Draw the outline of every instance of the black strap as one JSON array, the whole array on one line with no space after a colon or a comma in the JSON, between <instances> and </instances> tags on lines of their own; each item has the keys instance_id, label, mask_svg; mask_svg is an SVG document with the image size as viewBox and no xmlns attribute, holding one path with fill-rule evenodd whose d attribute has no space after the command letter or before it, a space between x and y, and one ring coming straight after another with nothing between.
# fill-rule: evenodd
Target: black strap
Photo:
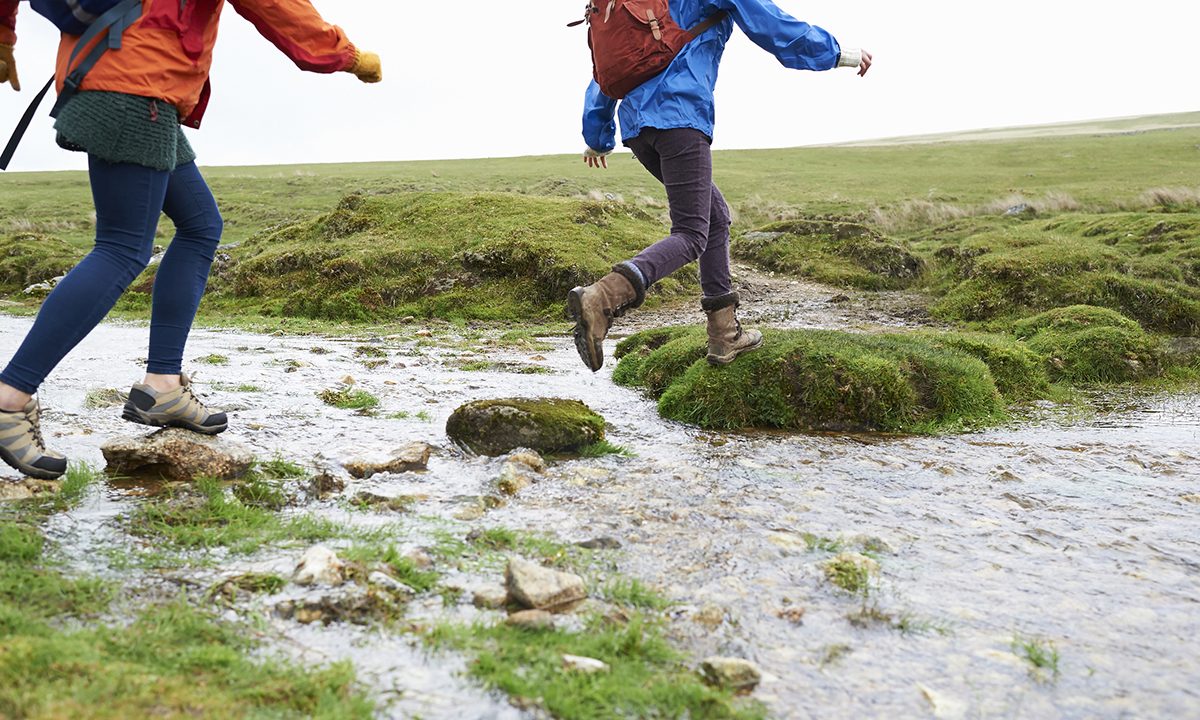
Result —
<instances>
[{"instance_id":1,"label":"black strap","mask_svg":"<svg viewBox=\"0 0 1200 720\"><path fill-rule=\"evenodd\" d=\"M78 66L74 67L64 80L64 86L50 114L56 118L64 106L77 93L84 78L108 49L120 49L124 31L141 18L142 0L124 0L98 17L77 42L66 67L71 68L84 48L98 37L107 32L109 36L95 46ZM0 159L0 171L7 170L18 146L29 127L38 108L56 80L52 78L35 97L16 127Z\"/></svg>"},{"instance_id":2,"label":"black strap","mask_svg":"<svg viewBox=\"0 0 1200 720\"><path fill-rule=\"evenodd\" d=\"M51 77L41 91L37 94L19 122L8 144L0 156L0 171L7 170L13 156L20 142L31 123L38 108L49 91L53 87L55 78Z\"/></svg>"},{"instance_id":3,"label":"black strap","mask_svg":"<svg viewBox=\"0 0 1200 720\"><path fill-rule=\"evenodd\" d=\"M725 19L730 14L725 10L720 10L699 24L688 30L689 34L695 39Z\"/></svg>"}]
</instances>

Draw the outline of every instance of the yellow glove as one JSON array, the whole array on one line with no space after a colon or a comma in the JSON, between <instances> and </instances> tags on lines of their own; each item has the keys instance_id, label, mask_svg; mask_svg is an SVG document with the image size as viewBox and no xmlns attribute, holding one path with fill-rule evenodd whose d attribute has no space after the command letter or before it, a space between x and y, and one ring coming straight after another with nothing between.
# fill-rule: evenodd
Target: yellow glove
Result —
<instances>
[{"instance_id":1,"label":"yellow glove","mask_svg":"<svg viewBox=\"0 0 1200 720\"><path fill-rule=\"evenodd\" d=\"M367 52L358 53L354 63L348 70L365 83L379 83L382 79L382 66L380 58L378 54Z\"/></svg>"},{"instance_id":2,"label":"yellow glove","mask_svg":"<svg viewBox=\"0 0 1200 720\"><path fill-rule=\"evenodd\" d=\"M14 91L20 91L21 88L14 57L14 49L12 45L6 45L0 44L0 84L7 82L12 85Z\"/></svg>"}]
</instances>

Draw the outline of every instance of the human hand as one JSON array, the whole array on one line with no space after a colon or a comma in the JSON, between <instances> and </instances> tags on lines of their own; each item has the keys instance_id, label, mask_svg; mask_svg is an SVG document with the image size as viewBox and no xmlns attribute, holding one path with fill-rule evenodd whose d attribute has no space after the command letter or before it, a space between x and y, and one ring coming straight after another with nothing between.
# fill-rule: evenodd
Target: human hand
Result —
<instances>
[{"instance_id":1,"label":"human hand","mask_svg":"<svg viewBox=\"0 0 1200 720\"><path fill-rule=\"evenodd\" d=\"M14 57L14 49L12 45L0 44L0 84L8 83L12 86L14 91L20 91L21 87Z\"/></svg>"},{"instance_id":2,"label":"human hand","mask_svg":"<svg viewBox=\"0 0 1200 720\"><path fill-rule=\"evenodd\" d=\"M359 53L354 63L348 70L365 83L379 83L382 79L382 68L381 59L378 54L369 52Z\"/></svg>"},{"instance_id":3,"label":"human hand","mask_svg":"<svg viewBox=\"0 0 1200 720\"><path fill-rule=\"evenodd\" d=\"M584 161L589 167L596 168L607 168L607 157L611 151L600 153L589 147L585 150L584 157Z\"/></svg>"},{"instance_id":4,"label":"human hand","mask_svg":"<svg viewBox=\"0 0 1200 720\"><path fill-rule=\"evenodd\" d=\"M864 77L872 65L873 59L872 54L864 49L861 51L862 55L860 65L859 64L858 76Z\"/></svg>"}]
</instances>

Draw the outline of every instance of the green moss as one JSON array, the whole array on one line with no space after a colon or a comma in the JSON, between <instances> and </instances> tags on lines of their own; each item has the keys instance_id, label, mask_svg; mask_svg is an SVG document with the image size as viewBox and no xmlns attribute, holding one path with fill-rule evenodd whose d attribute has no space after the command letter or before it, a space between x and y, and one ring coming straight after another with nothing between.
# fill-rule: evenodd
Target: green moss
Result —
<instances>
[{"instance_id":1,"label":"green moss","mask_svg":"<svg viewBox=\"0 0 1200 720\"><path fill-rule=\"evenodd\" d=\"M195 358L195 362L203 364L214 365L229 365L229 356L218 354L210 354L199 358Z\"/></svg>"},{"instance_id":2,"label":"green moss","mask_svg":"<svg viewBox=\"0 0 1200 720\"><path fill-rule=\"evenodd\" d=\"M811 219L775 223L737 240L733 246L733 255L772 270L808 278L829 284L875 290L904 287L912 283L924 270L926 262L901 243L886 239L874 230L856 222Z\"/></svg>"},{"instance_id":3,"label":"green moss","mask_svg":"<svg viewBox=\"0 0 1200 720\"><path fill-rule=\"evenodd\" d=\"M582 449L604 439L605 420L580 401L549 398L510 398L485 400L469 403L455 410L447 422L447 434L455 441L480 454L500 455L519 447L528 447L543 453L560 454L576 454Z\"/></svg>"},{"instance_id":4,"label":"green moss","mask_svg":"<svg viewBox=\"0 0 1200 720\"><path fill-rule=\"evenodd\" d=\"M1045 398L1050 391L1050 382L1043 357L1025 344L1006 336L981 333L941 333L929 332L918 335L935 347L951 349L977 358L987 365L997 388L1007 401L1012 402Z\"/></svg>"},{"instance_id":5,"label":"green moss","mask_svg":"<svg viewBox=\"0 0 1200 720\"><path fill-rule=\"evenodd\" d=\"M1158 375L1162 365L1161 344L1145 333L1137 323L1114 311L1090 306L1073 306L1049 311L1019 322L1015 326L1016 335L1025 339L1031 349L1042 355L1050 378L1078 384L1130 382Z\"/></svg>"},{"instance_id":6,"label":"green moss","mask_svg":"<svg viewBox=\"0 0 1200 720\"><path fill-rule=\"evenodd\" d=\"M317 396L328 405L342 409L363 410L369 410L378 407L380 402L377 397L366 391L354 389L348 386L344 386L339 388L322 390Z\"/></svg>"},{"instance_id":7,"label":"green moss","mask_svg":"<svg viewBox=\"0 0 1200 720\"><path fill-rule=\"evenodd\" d=\"M632 362L643 375L658 367L670 366L684 368L667 383L658 403L661 415L715 430L760 427L792 429L873 430L923 432L989 424L1003 417L1003 401L988 366L975 357L916 335L858 335L826 331L766 331L766 345L726 367L712 367L704 359L687 364L686 359L695 356L704 341L699 333L664 344L644 358L632 351L621 362Z\"/></svg>"},{"instance_id":8,"label":"green moss","mask_svg":"<svg viewBox=\"0 0 1200 720\"><path fill-rule=\"evenodd\" d=\"M1028 339L1045 330L1061 333L1068 333L1098 327L1109 327L1140 332L1141 328L1138 323L1113 310L1085 305L1077 305L1053 310L1016 322L1013 327L1014 332L1019 338Z\"/></svg>"},{"instance_id":9,"label":"green moss","mask_svg":"<svg viewBox=\"0 0 1200 720\"><path fill-rule=\"evenodd\" d=\"M438 572L419 568L413 560L400 554L393 545L384 546L359 544L341 552L343 558L372 568L377 565L382 565L391 576L420 594L435 589L442 576Z\"/></svg>"},{"instance_id":10,"label":"green moss","mask_svg":"<svg viewBox=\"0 0 1200 720\"><path fill-rule=\"evenodd\" d=\"M497 689L512 697L531 699L555 717L570 720L604 717L715 718L764 718L764 708L752 702L736 700L730 692L708 687L684 665L679 654L668 645L659 624L636 613L627 625L622 626L599 618L589 618L584 632L574 633L561 630L530 631L501 624L494 626L441 625L427 634L428 641L436 647L447 647L473 656L469 673L487 687ZM590 674L563 671L563 654L595 658L610 665L610 671Z\"/></svg>"},{"instance_id":11,"label":"green moss","mask_svg":"<svg viewBox=\"0 0 1200 720\"><path fill-rule=\"evenodd\" d=\"M663 232L657 221L635 206L621 203L497 194L395 193L375 196L347 195L334 211L311 221L269 231L249 240L239 251L239 262L224 276L214 280L212 305L256 304L264 314L282 314L329 320L376 321L409 316L485 319L550 319L559 316L566 293L576 285L589 283L607 272L615 262L633 255Z\"/></svg>"},{"instance_id":12,"label":"green moss","mask_svg":"<svg viewBox=\"0 0 1200 720\"><path fill-rule=\"evenodd\" d=\"M0 290L19 291L33 284L46 281L65 274L82 258L82 253L61 240L33 233L22 233L0 239Z\"/></svg>"}]
</instances>

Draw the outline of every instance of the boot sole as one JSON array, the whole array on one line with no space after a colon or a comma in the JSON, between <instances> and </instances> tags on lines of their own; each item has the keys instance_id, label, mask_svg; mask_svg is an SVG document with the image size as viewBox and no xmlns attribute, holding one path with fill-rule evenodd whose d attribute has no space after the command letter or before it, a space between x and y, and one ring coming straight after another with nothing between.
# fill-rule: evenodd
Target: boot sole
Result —
<instances>
[{"instance_id":1,"label":"boot sole","mask_svg":"<svg viewBox=\"0 0 1200 720\"><path fill-rule=\"evenodd\" d=\"M709 364L715 366L726 366L733 362L742 354L759 349L764 345L766 339L761 339L755 345L741 349L729 355L721 356L710 354L706 357Z\"/></svg>"},{"instance_id":2,"label":"boot sole","mask_svg":"<svg viewBox=\"0 0 1200 720\"><path fill-rule=\"evenodd\" d=\"M61 477L66 472L58 473L41 469L26 465L18 461L15 456L6 448L0 446L0 458L8 465L28 477L43 480L55 480Z\"/></svg>"},{"instance_id":3,"label":"boot sole","mask_svg":"<svg viewBox=\"0 0 1200 720\"><path fill-rule=\"evenodd\" d=\"M228 423L217 426L204 427L183 421L173 420L164 423L145 416L138 410L127 405L122 414L122 419L141 425L159 428L174 428L188 430L202 435L215 436L227 430Z\"/></svg>"},{"instance_id":4,"label":"boot sole","mask_svg":"<svg viewBox=\"0 0 1200 720\"><path fill-rule=\"evenodd\" d=\"M593 344L590 340L589 328L583 318L582 298L583 288L577 287L569 292L567 302L568 312L575 322L574 333L574 339L577 350L582 361L594 373L603 367L604 360L601 348L598 357L594 354Z\"/></svg>"}]
</instances>

